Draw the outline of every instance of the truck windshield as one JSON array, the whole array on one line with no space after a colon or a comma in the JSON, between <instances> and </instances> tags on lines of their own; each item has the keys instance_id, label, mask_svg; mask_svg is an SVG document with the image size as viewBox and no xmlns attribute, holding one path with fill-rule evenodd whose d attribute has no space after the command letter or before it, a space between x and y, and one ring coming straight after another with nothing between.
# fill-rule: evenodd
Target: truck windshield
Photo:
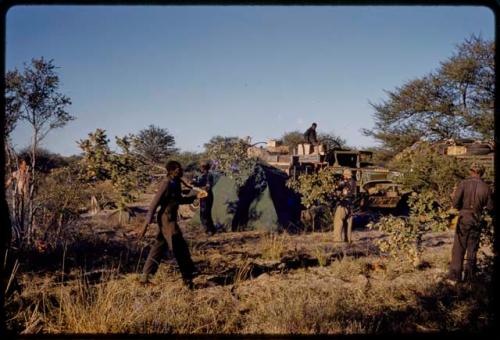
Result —
<instances>
[{"instance_id":1,"label":"truck windshield","mask_svg":"<svg viewBox=\"0 0 500 340\"><path fill-rule=\"evenodd\" d=\"M337 153L336 157L337 161L340 166L349 167L356 167L357 165L357 154L349 154Z\"/></svg>"}]
</instances>

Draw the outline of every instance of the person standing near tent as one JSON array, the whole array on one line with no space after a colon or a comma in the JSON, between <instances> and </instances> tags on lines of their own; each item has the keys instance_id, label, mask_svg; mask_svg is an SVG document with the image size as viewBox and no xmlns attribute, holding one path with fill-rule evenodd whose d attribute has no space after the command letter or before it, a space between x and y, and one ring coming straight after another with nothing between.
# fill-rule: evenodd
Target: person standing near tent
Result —
<instances>
[{"instance_id":1,"label":"person standing near tent","mask_svg":"<svg viewBox=\"0 0 500 340\"><path fill-rule=\"evenodd\" d=\"M144 238L148 225L153 222L153 217L159 205L160 208L157 215L157 222L159 226L159 232L146 260L140 282L144 284L150 283L150 279L157 271L162 255L167 247L173 252L179 267L184 282L189 288L193 287L192 281L193 275L196 269L190 255L188 247L177 222L178 208L180 204L191 204L197 197L201 196L201 192L193 196L182 196L181 189L181 180L183 173L182 165L176 161L169 161L166 165L167 175L153 199L149 207L144 226L140 234L140 238Z\"/></svg>"},{"instance_id":2,"label":"person standing near tent","mask_svg":"<svg viewBox=\"0 0 500 340\"><path fill-rule=\"evenodd\" d=\"M481 178L485 170L483 166L477 163L472 163L470 167L470 177L460 182L454 193L453 202L453 208L459 210L459 217L455 232L454 242L452 248L452 256L447 279L449 283L454 284L458 281L462 281L462 269L464 276L463 281L472 281L476 264L476 255L479 245L482 226L481 215L484 209L491 213L494 209L491 189ZM464 266L464 257L467 252Z\"/></svg>"},{"instance_id":3,"label":"person standing near tent","mask_svg":"<svg viewBox=\"0 0 500 340\"><path fill-rule=\"evenodd\" d=\"M212 210L214 199L212 188L214 184L214 179L213 175L210 171L211 165L209 161L205 161L200 164L202 174L191 183L195 186L205 190L209 194L205 197L200 199L200 217L201 223L205 230L208 235L212 235L215 231L214 223L212 217Z\"/></svg>"},{"instance_id":4,"label":"person standing near tent","mask_svg":"<svg viewBox=\"0 0 500 340\"><path fill-rule=\"evenodd\" d=\"M334 234L333 236L334 242L352 242L352 223L353 219L352 214L352 207L353 201L356 195L356 182L350 169L344 169L343 174L343 178L336 189L340 191L338 201L334 216Z\"/></svg>"}]
</instances>

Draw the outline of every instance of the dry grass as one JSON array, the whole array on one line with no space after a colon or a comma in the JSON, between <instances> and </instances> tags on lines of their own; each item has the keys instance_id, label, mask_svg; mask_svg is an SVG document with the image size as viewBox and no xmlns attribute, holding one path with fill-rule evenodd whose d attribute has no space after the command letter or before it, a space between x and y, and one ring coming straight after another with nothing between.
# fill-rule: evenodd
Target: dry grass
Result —
<instances>
[{"instance_id":1,"label":"dry grass","mask_svg":"<svg viewBox=\"0 0 500 340\"><path fill-rule=\"evenodd\" d=\"M349 255L349 248L331 245L328 232L299 235L253 233L234 233L208 238L189 229L186 234L191 243L193 258L203 268L199 288L191 291L184 287L172 261L162 264L154 279L155 286L145 288L138 284L136 272L120 272L116 266L99 280L91 282L83 274L73 275L74 279L61 284L55 275L42 277L38 273L25 277L22 295L13 295L8 301L9 327L22 334L45 333L141 333L212 334L216 333L275 334L349 334L391 332L420 332L457 330L480 331L485 329L491 319L487 312L488 298L488 279L473 287L447 287L436 281L447 269L450 250L449 243L433 248L427 248L423 258L430 266L418 270L409 263L367 253L366 256L354 257ZM318 262L288 268L287 258L306 256ZM224 274L233 276L227 283L205 284L210 277ZM257 262L269 271L255 275L254 267ZM360 249L370 248L357 240ZM332 258L333 253L342 254Z\"/></svg>"}]
</instances>

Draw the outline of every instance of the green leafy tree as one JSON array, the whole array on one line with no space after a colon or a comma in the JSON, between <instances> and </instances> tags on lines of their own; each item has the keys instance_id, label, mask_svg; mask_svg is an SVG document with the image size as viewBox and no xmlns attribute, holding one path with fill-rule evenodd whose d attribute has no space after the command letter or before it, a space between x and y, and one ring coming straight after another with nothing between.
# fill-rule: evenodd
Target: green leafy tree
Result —
<instances>
[{"instance_id":1,"label":"green leafy tree","mask_svg":"<svg viewBox=\"0 0 500 340\"><path fill-rule=\"evenodd\" d=\"M227 176L233 179L238 187L242 187L250 176L255 173L255 168L258 163L256 157L247 157L247 150L250 146L247 141L236 137L227 137L217 136L212 138L209 142L204 145L208 158L214 161L214 164L217 170L223 173Z\"/></svg>"},{"instance_id":2,"label":"green leafy tree","mask_svg":"<svg viewBox=\"0 0 500 340\"><path fill-rule=\"evenodd\" d=\"M81 179L88 183L96 183L108 180L110 181L119 198L117 204L121 222L122 212L128 211L127 205L135 200L140 192L144 191L146 185L149 179L149 167L131 151L132 140L133 136L116 137L116 143L121 152L112 152L109 147L109 140L106 135L105 130L98 129L93 133L89 133L89 138L78 142L78 144L84 153L80 176Z\"/></svg>"},{"instance_id":3,"label":"green leafy tree","mask_svg":"<svg viewBox=\"0 0 500 340\"><path fill-rule=\"evenodd\" d=\"M468 164L453 157L441 155L432 145L426 142L421 142L416 144L411 148L406 149L395 157L389 164L389 167L397 169L404 175L398 177L400 182L406 187L417 192L434 191L437 195L441 204L450 205L451 194L455 185L462 179L468 175Z\"/></svg>"},{"instance_id":4,"label":"green leafy tree","mask_svg":"<svg viewBox=\"0 0 500 340\"><path fill-rule=\"evenodd\" d=\"M181 152L177 152L171 155L168 159L176 160L182 164L186 172L192 172L198 169L201 161L208 157L202 153L186 151Z\"/></svg>"},{"instance_id":5,"label":"green leafy tree","mask_svg":"<svg viewBox=\"0 0 500 340\"><path fill-rule=\"evenodd\" d=\"M10 140L10 135L15 128L19 119L21 112L21 103L20 99L17 95L16 90L20 85L21 78L18 72L8 71L5 76L5 105L4 128L4 142L6 166L7 173L10 173L13 164L16 160L15 153Z\"/></svg>"},{"instance_id":6,"label":"green leafy tree","mask_svg":"<svg viewBox=\"0 0 500 340\"><path fill-rule=\"evenodd\" d=\"M111 151L109 147L109 140L104 129L96 129L95 132L88 134L89 138L77 142L78 146L82 149L84 155L82 160L83 166L81 174L81 179L88 182L102 181L103 180L110 179L110 170L109 166L111 155Z\"/></svg>"},{"instance_id":7,"label":"green leafy tree","mask_svg":"<svg viewBox=\"0 0 500 340\"><path fill-rule=\"evenodd\" d=\"M455 53L442 63L438 70L422 77L410 81L392 91L387 91L388 98L380 103L371 104L374 110L375 127L363 130L364 135L375 137L384 147L396 153L420 140L434 140L471 137L487 139L492 138L494 129L493 120L493 109L495 90L495 68L494 63L495 47L493 42L484 40L479 37L473 36L457 46Z\"/></svg>"},{"instance_id":8,"label":"green leafy tree","mask_svg":"<svg viewBox=\"0 0 500 340\"><path fill-rule=\"evenodd\" d=\"M439 205L437 196L435 192L429 190L416 195L416 193L409 197L409 201L410 213L408 217L396 217L392 215L383 216L378 222L369 224L369 227L377 229L385 233L387 238L377 241L380 251L390 254L390 256L410 261L417 267L421 262L421 257L423 250L422 241L426 233L431 232L435 232L446 231L449 225L451 217L448 211Z\"/></svg>"},{"instance_id":9,"label":"green leafy tree","mask_svg":"<svg viewBox=\"0 0 500 340\"><path fill-rule=\"evenodd\" d=\"M333 220L335 205L336 200L337 202L337 194L336 190L338 186L340 178L335 173L331 167L324 167L318 171L299 175L297 179L291 178L287 181L287 186L300 194L302 204L313 218L313 230L317 229L315 225L316 216L318 211L329 212L325 214L327 221L329 218L329 223L333 225Z\"/></svg>"},{"instance_id":10,"label":"green leafy tree","mask_svg":"<svg viewBox=\"0 0 500 340\"><path fill-rule=\"evenodd\" d=\"M8 109L13 113L17 111L19 120L27 122L32 127L31 156L31 178L29 188L29 196L28 229L26 234L28 242L30 242L33 224L33 200L37 183L36 172L36 151L41 142L51 130L62 127L75 118L67 112L67 107L72 104L70 98L59 92L60 82L53 60L46 61L43 57L39 59L33 59L29 65L25 64L23 72L20 72L16 69L12 71L8 72L9 84L6 95L7 99ZM15 116L11 114L11 118Z\"/></svg>"},{"instance_id":11,"label":"green leafy tree","mask_svg":"<svg viewBox=\"0 0 500 340\"><path fill-rule=\"evenodd\" d=\"M174 148L175 144L175 138L165 129L151 125L147 129L143 129L135 136L131 138L132 145L131 146L131 150L147 162L154 164L165 162L168 157L178 150Z\"/></svg>"}]
</instances>

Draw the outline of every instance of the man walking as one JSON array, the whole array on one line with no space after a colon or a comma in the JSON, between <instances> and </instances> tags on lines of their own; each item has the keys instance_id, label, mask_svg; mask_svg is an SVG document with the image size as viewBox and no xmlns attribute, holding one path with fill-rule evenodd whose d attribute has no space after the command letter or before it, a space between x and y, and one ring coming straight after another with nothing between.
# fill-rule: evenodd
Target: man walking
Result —
<instances>
[{"instance_id":1,"label":"man walking","mask_svg":"<svg viewBox=\"0 0 500 340\"><path fill-rule=\"evenodd\" d=\"M493 210L493 205L491 189L481 178L485 170L483 166L477 163L473 163L470 168L470 177L460 182L454 193L453 202L453 207L459 211L459 217L455 233L454 242L452 248L452 257L449 269L448 278L449 282L453 284L458 281L462 281L462 273L464 281L471 281L475 272L477 251L479 246L481 230L481 215L484 209L491 213ZM465 257L465 266L464 263L464 255Z\"/></svg>"},{"instance_id":2,"label":"man walking","mask_svg":"<svg viewBox=\"0 0 500 340\"><path fill-rule=\"evenodd\" d=\"M177 218L178 208L180 204L191 204L197 196L192 196L184 197L181 193L181 179L183 172L180 162L174 161L170 161L166 163L167 177L162 183L151 203L147 214L145 224L140 235L141 239L145 234L148 226L152 222L154 214L158 206L160 207L157 216L157 222L159 226L159 232L149 254L143 269L143 273L140 282L145 284L149 283L150 278L155 274L158 268L162 255L168 247L173 253L178 264L184 283L190 288L192 288L192 278L195 267L192 261L187 244L177 223Z\"/></svg>"},{"instance_id":3,"label":"man walking","mask_svg":"<svg viewBox=\"0 0 500 340\"><path fill-rule=\"evenodd\" d=\"M205 161L207 162L202 162L200 167L202 172L201 176L193 181L192 184L196 186L205 190L208 194L205 198L200 198L200 217L201 223L205 230L208 235L212 235L215 231L214 223L212 217L212 209L214 198L212 188L214 184L214 179L212 174L210 170L211 165L209 161Z\"/></svg>"},{"instance_id":4,"label":"man walking","mask_svg":"<svg viewBox=\"0 0 500 340\"><path fill-rule=\"evenodd\" d=\"M352 175L352 171L349 169L344 169L343 174L343 178L337 189L340 191L339 196L339 201L338 201L334 216L334 237L333 235L334 242L352 242L352 223L353 219L352 214L352 206L353 200L356 194L356 182Z\"/></svg>"}]
</instances>

